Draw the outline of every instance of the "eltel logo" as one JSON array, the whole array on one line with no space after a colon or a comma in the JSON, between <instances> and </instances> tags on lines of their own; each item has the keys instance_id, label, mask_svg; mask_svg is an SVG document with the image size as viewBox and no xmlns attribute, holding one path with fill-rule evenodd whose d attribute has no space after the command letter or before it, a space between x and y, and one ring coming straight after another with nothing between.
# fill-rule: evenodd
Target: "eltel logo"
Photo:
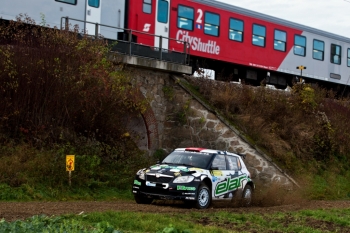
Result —
<instances>
[{"instance_id":1,"label":"eltel logo","mask_svg":"<svg viewBox=\"0 0 350 233\"><path fill-rule=\"evenodd\" d=\"M230 191L232 191L242 186L242 182L245 180L247 180L247 176L245 175L232 179L230 178L225 179L225 180L218 183L215 189L215 196L219 196L224 194Z\"/></svg>"},{"instance_id":2,"label":"eltel logo","mask_svg":"<svg viewBox=\"0 0 350 233\"><path fill-rule=\"evenodd\" d=\"M151 24L146 23L144 26L143 31L145 32L149 32L150 30Z\"/></svg>"}]
</instances>

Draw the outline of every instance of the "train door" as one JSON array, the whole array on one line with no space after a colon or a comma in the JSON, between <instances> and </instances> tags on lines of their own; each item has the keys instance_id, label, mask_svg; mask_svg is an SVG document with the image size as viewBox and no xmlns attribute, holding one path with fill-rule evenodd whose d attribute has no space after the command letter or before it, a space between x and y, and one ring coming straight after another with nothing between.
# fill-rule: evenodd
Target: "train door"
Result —
<instances>
[{"instance_id":1,"label":"train door","mask_svg":"<svg viewBox=\"0 0 350 233\"><path fill-rule=\"evenodd\" d=\"M101 1L103 0L86 0L86 12L85 21L86 21L85 25L85 29L87 33L87 34L94 35L96 34L95 25L95 23L101 24ZM99 34L99 32L96 33Z\"/></svg>"},{"instance_id":2,"label":"train door","mask_svg":"<svg viewBox=\"0 0 350 233\"><path fill-rule=\"evenodd\" d=\"M156 9L155 30L155 34L158 36L169 38L169 22L170 2L172 0L156 0ZM168 39L163 38L162 41L162 48L168 50L168 43L169 43ZM154 46L158 48L159 47L160 37L156 37Z\"/></svg>"}]
</instances>

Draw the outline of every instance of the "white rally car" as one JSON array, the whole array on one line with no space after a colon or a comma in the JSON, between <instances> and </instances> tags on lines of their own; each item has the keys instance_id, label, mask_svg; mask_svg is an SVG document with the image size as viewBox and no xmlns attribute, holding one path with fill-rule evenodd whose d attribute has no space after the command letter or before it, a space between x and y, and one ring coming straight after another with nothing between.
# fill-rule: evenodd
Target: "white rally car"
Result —
<instances>
[{"instance_id":1,"label":"white rally car","mask_svg":"<svg viewBox=\"0 0 350 233\"><path fill-rule=\"evenodd\" d=\"M179 199L194 204L195 208L203 209L208 208L212 200L231 200L236 199L242 202L242 206L249 206L252 201L252 196L255 186L241 156L230 152L200 148L179 148L170 153L161 163L142 169L137 172L132 186L132 190L136 202L140 204L149 204L155 199Z\"/></svg>"}]
</instances>

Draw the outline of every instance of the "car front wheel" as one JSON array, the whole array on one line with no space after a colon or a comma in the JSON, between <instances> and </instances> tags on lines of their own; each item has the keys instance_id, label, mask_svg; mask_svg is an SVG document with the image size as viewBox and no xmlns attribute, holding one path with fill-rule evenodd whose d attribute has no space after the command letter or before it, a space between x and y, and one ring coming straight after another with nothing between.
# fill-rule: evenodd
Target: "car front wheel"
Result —
<instances>
[{"instance_id":1,"label":"car front wheel","mask_svg":"<svg viewBox=\"0 0 350 233\"><path fill-rule=\"evenodd\" d=\"M211 194L210 190L207 185L203 184L199 186L197 199L195 205L196 208L200 209L204 209L208 208L211 202Z\"/></svg>"}]
</instances>

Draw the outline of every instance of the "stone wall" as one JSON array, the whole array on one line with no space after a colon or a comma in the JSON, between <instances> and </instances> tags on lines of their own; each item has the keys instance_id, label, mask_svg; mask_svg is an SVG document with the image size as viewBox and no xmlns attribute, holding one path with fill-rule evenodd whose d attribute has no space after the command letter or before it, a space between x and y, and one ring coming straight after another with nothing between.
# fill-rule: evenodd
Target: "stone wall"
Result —
<instances>
[{"instance_id":1,"label":"stone wall","mask_svg":"<svg viewBox=\"0 0 350 233\"><path fill-rule=\"evenodd\" d=\"M155 142L148 148L151 152L161 148L168 152L176 148L191 147L199 147L223 150L247 155L245 161L254 180L263 184L268 184L272 182L278 182L284 185L297 185L294 180L277 167L270 158L249 143L236 129L231 126L218 114L212 111L210 108L190 94L190 92L178 81L183 77L178 77L165 73L148 70L144 70L137 75L137 79L141 87L141 91L143 95L151 100L150 105L153 115L157 122L152 127L157 127L156 134L148 134L149 137L158 137L148 140ZM145 121L146 128L150 128L149 124L153 123Z\"/></svg>"}]
</instances>

